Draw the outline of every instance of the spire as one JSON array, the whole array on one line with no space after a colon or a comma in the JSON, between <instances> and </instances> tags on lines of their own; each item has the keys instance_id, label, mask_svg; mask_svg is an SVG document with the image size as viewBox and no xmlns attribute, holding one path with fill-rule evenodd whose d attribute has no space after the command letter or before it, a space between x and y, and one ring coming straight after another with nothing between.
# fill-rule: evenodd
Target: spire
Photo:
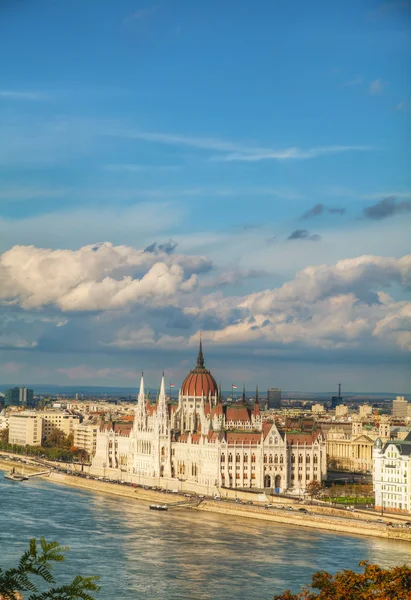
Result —
<instances>
[{"instance_id":1,"label":"spire","mask_svg":"<svg viewBox=\"0 0 411 600\"><path fill-rule=\"evenodd\" d=\"M256 387L256 391L255 402L257 403L259 402L258 393L258 384Z\"/></svg>"},{"instance_id":2,"label":"spire","mask_svg":"<svg viewBox=\"0 0 411 600\"><path fill-rule=\"evenodd\" d=\"M166 405L165 381L164 374L163 372L157 401L157 414L160 415L165 415L167 406Z\"/></svg>"},{"instance_id":3,"label":"spire","mask_svg":"<svg viewBox=\"0 0 411 600\"><path fill-rule=\"evenodd\" d=\"M138 405L140 406L144 406L145 404L144 382L144 376L142 372L142 374L140 384L139 392L137 400L138 400Z\"/></svg>"},{"instance_id":4,"label":"spire","mask_svg":"<svg viewBox=\"0 0 411 600\"><path fill-rule=\"evenodd\" d=\"M202 337L200 333L200 339L199 350L197 360L197 367L202 368L204 368L204 359L202 347Z\"/></svg>"},{"instance_id":5,"label":"spire","mask_svg":"<svg viewBox=\"0 0 411 600\"><path fill-rule=\"evenodd\" d=\"M245 384L243 384L243 387L242 400L245 405L246 399Z\"/></svg>"},{"instance_id":6,"label":"spire","mask_svg":"<svg viewBox=\"0 0 411 600\"><path fill-rule=\"evenodd\" d=\"M134 425L134 429L139 430L145 428L146 410L146 401L144 387L144 377L142 372L142 374L140 383L140 387L137 399L137 405L135 414Z\"/></svg>"}]
</instances>

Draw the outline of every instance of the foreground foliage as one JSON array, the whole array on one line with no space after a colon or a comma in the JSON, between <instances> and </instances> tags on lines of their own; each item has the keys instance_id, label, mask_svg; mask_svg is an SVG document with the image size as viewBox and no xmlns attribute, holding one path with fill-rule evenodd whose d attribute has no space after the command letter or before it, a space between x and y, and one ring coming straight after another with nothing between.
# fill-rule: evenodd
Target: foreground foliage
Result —
<instances>
[{"instance_id":1,"label":"foreground foliage","mask_svg":"<svg viewBox=\"0 0 411 600\"><path fill-rule=\"evenodd\" d=\"M411 600L411 568L406 565L384 569L375 564L370 564L366 561L361 561L359 566L364 567L364 573L356 573L350 570L344 570L337 572L334 576L324 571L318 571L312 577L312 585L305 587L299 594L293 594L288 590L282 594L274 596L274 600Z\"/></svg>"},{"instance_id":2,"label":"foreground foliage","mask_svg":"<svg viewBox=\"0 0 411 600\"><path fill-rule=\"evenodd\" d=\"M51 562L64 562L64 554L69 548L60 546L57 542L48 542L42 537L38 546L36 539L30 539L29 548L22 556L17 567L6 570L0 569L0 600L19 600L23 598L22 592L31 592L27 600L95 600L88 592L97 591L101 588L96 584L98 577L86 577L76 576L70 584L51 588L47 591L39 592L37 585L32 580L37 578L48 584L54 584L55 581L51 573Z\"/></svg>"}]
</instances>

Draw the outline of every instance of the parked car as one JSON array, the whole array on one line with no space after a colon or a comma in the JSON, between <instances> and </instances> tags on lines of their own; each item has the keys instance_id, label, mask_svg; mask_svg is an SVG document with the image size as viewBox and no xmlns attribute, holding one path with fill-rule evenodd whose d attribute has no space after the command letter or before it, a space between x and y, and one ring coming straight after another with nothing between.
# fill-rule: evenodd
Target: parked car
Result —
<instances>
[{"instance_id":1,"label":"parked car","mask_svg":"<svg viewBox=\"0 0 411 600\"><path fill-rule=\"evenodd\" d=\"M304 514L308 514L309 511L307 509L303 508L299 508L298 511L304 513Z\"/></svg>"},{"instance_id":2,"label":"parked car","mask_svg":"<svg viewBox=\"0 0 411 600\"><path fill-rule=\"evenodd\" d=\"M286 509L288 511L294 511L294 508L291 506L287 506Z\"/></svg>"}]
</instances>

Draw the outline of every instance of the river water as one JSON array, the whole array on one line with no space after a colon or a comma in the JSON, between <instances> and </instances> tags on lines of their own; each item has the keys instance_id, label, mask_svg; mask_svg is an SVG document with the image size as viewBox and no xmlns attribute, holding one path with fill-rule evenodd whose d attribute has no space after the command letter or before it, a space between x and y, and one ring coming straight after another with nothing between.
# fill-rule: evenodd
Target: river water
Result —
<instances>
[{"instance_id":1,"label":"river water","mask_svg":"<svg viewBox=\"0 0 411 600\"><path fill-rule=\"evenodd\" d=\"M70 547L65 563L56 569L56 578L59 584L76 575L100 575L102 588L97 600L271 600L274 594L289 588L296 592L304 584L310 582L312 573L320 569L334 572L342 568L357 569L359 561L363 559L386 566L411 562L411 543L322 532L250 519L179 509L162 513L148 510L148 504L133 500L76 489L42 480L32 480L22 483L4 481L0 471L0 567L11 566L26 548L29 538L42 536Z\"/></svg>"}]
</instances>

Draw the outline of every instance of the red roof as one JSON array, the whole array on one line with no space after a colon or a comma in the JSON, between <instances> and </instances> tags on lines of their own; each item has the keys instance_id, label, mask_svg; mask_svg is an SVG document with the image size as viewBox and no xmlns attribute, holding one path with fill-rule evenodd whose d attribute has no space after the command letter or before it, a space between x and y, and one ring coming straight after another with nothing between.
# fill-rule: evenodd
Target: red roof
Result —
<instances>
[{"instance_id":1,"label":"red roof","mask_svg":"<svg viewBox=\"0 0 411 600\"><path fill-rule=\"evenodd\" d=\"M226 432L226 439L228 444L242 444L240 443L249 444L253 444L253 445L261 443L261 432Z\"/></svg>"},{"instance_id":2,"label":"red roof","mask_svg":"<svg viewBox=\"0 0 411 600\"><path fill-rule=\"evenodd\" d=\"M250 415L249 410L245 407L235 407L227 406L226 411L226 421L235 421L250 422Z\"/></svg>"},{"instance_id":3,"label":"red roof","mask_svg":"<svg viewBox=\"0 0 411 600\"><path fill-rule=\"evenodd\" d=\"M316 441L319 434L320 433L316 431L310 433L298 432L294 433L294 432L287 433L287 442L292 445L296 445L297 444L301 445L305 444L310 445Z\"/></svg>"}]
</instances>

